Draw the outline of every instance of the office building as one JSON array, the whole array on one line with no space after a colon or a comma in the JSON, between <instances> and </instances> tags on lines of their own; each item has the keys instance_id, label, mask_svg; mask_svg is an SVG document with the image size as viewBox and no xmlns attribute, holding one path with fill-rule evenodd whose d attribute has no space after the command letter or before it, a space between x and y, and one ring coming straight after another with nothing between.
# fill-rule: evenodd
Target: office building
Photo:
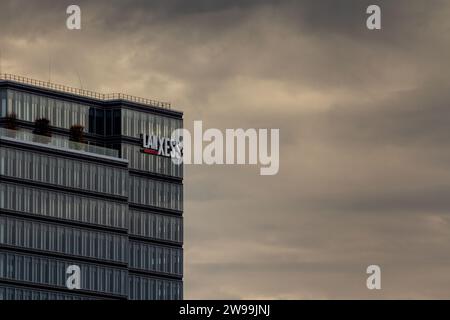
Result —
<instances>
[{"instance_id":1,"label":"office building","mask_svg":"<svg viewBox=\"0 0 450 320\"><path fill-rule=\"evenodd\" d=\"M140 300L183 299L183 166L175 163L171 157L143 152L141 135L150 135L159 138L170 138L172 131L183 126L183 114L172 109L170 104L121 94L101 94L11 75L0 75L0 299L136 299ZM68 266L80 267L80 289L69 289L67 282L69 275Z\"/></svg>"}]
</instances>

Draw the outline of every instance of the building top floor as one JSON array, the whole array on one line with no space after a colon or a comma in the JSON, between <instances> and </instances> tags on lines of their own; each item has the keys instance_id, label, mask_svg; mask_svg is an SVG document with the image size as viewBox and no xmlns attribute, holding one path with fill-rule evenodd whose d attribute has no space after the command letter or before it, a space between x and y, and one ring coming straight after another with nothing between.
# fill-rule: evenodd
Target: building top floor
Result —
<instances>
[{"instance_id":1,"label":"building top floor","mask_svg":"<svg viewBox=\"0 0 450 320\"><path fill-rule=\"evenodd\" d=\"M153 107L125 100L101 100L94 98L85 97L7 80L0 80L0 118L5 118L14 113L17 120L26 124L30 124L41 118L48 119L51 127L68 131L73 126L81 126L86 133L98 138L114 136L121 136L139 139L141 134L150 134L162 137L170 137L173 131L183 127L183 113L159 107Z\"/></svg>"},{"instance_id":2,"label":"building top floor","mask_svg":"<svg viewBox=\"0 0 450 320\"><path fill-rule=\"evenodd\" d=\"M128 160L130 169L136 170L177 180L183 179L183 166L174 164L171 158L158 155L150 155L142 152L142 135L170 138L174 130L178 129L183 127L183 113L172 110L156 107L145 106L140 104L122 100L100 100L88 97L83 97L36 86L0 79L0 129L3 128L1 139L13 139L21 143L39 143L48 147L68 150L72 152L87 153L97 156ZM41 138L32 134L44 135L39 128L37 120L45 120L47 130L51 138L45 137ZM74 139L72 128L82 128L77 135L79 139ZM17 132L11 132L3 129L19 130ZM82 142L81 144L72 141Z\"/></svg>"},{"instance_id":3,"label":"building top floor","mask_svg":"<svg viewBox=\"0 0 450 320\"><path fill-rule=\"evenodd\" d=\"M168 116L182 117L182 112L173 109L171 103L133 96L128 94L118 93L105 94L88 90L81 89L53 83L10 74L0 74L0 87L13 87L30 91L38 94L51 95L57 98L73 100L77 100L83 103L92 104L100 106L108 106L121 105L132 108L138 108L146 112L153 112L167 115Z\"/></svg>"}]
</instances>

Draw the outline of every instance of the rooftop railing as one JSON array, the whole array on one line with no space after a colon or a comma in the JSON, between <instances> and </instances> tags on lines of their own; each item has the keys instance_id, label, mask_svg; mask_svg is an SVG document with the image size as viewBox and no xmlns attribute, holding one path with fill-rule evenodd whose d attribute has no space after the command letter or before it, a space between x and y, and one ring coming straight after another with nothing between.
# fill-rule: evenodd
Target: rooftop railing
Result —
<instances>
[{"instance_id":1,"label":"rooftop railing","mask_svg":"<svg viewBox=\"0 0 450 320\"><path fill-rule=\"evenodd\" d=\"M119 158L119 154L118 150L110 149L106 148L72 141L59 137L50 137L38 135L32 133L27 131L22 131L12 130L4 128L0 128L0 138L7 138L25 142L28 142L40 144L61 149L66 149L98 155L111 157L115 158Z\"/></svg>"},{"instance_id":2,"label":"rooftop railing","mask_svg":"<svg viewBox=\"0 0 450 320\"><path fill-rule=\"evenodd\" d=\"M167 102L163 102L119 93L105 94L87 90L61 85L20 76L9 74L0 74L0 80L12 81L17 83L26 84L38 87L57 91L71 94L86 97L102 100L108 101L113 100L123 100L145 105L167 109L171 109L171 104Z\"/></svg>"}]
</instances>

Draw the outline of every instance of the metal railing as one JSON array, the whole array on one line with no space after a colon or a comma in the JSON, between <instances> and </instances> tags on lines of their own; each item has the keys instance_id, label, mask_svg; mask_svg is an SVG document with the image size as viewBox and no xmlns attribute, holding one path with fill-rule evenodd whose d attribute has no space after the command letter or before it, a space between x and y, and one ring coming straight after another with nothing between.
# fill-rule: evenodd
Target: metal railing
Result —
<instances>
[{"instance_id":1,"label":"metal railing","mask_svg":"<svg viewBox=\"0 0 450 320\"><path fill-rule=\"evenodd\" d=\"M120 93L104 94L92 91L71 87L52 83L15 75L9 74L0 74L0 80L12 81L18 83L31 85L42 88L49 89L57 91L76 95L86 97L102 100L108 101L113 100L121 100L133 102L145 105L167 109L171 109L171 104L168 102L163 102L129 95Z\"/></svg>"},{"instance_id":2,"label":"metal railing","mask_svg":"<svg viewBox=\"0 0 450 320\"><path fill-rule=\"evenodd\" d=\"M60 137L50 137L38 135L32 133L27 131L12 130L4 128L0 128L0 138L7 138L27 142L31 142L41 144L52 147L55 147L63 149L67 149L105 156L116 158L119 158L119 154L118 150L110 149L102 147L76 142L71 141Z\"/></svg>"}]
</instances>

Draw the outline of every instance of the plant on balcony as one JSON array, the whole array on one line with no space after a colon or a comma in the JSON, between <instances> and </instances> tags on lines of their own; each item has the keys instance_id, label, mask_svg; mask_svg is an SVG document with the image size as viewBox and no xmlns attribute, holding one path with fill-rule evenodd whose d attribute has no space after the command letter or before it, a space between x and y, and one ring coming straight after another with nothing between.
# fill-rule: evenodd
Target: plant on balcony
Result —
<instances>
[{"instance_id":1,"label":"plant on balcony","mask_svg":"<svg viewBox=\"0 0 450 320\"><path fill-rule=\"evenodd\" d=\"M10 130L17 130L17 117L15 113L10 113L10 115L9 113L5 119L6 127L6 128Z\"/></svg>"},{"instance_id":2,"label":"plant on balcony","mask_svg":"<svg viewBox=\"0 0 450 320\"><path fill-rule=\"evenodd\" d=\"M78 143L85 143L84 134L84 126L77 124L73 125L72 125L70 129L70 141ZM81 149L81 145L77 144L75 146L76 149Z\"/></svg>"},{"instance_id":3,"label":"plant on balcony","mask_svg":"<svg viewBox=\"0 0 450 320\"><path fill-rule=\"evenodd\" d=\"M50 142L50 138L52 134L50 128L50 122L48 119L44 118L40 118L35 120L35 128L33 132L36 135L42 136L35 139L35 142L39 142L48 143Z\"/></svg>"},{"instance_id":4,"label":"plant on balcony","mask_svg":"<svg viewBox=\"0 0 450 320\"><path fill-rule=\"evenodd\" d=\"M71 126L70 131L70 141L76 142L83 143L85 142L84 135L84 126L76 124L76 125Z\"/></svg>"}]
</instances>

